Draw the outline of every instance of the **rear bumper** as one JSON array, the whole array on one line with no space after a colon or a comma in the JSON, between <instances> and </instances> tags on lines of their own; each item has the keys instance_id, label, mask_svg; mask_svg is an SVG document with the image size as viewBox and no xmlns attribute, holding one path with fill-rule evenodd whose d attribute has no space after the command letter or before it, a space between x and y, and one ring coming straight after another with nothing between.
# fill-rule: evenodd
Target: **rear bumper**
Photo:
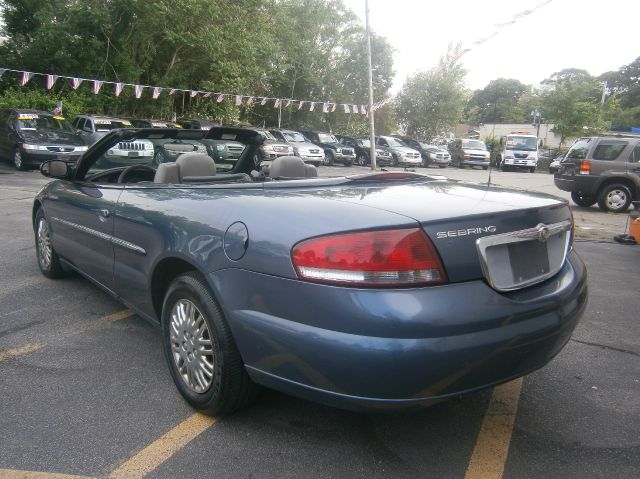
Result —
<instances>
[{"instance_id":1,"label":"rear bumper","mask_svg":"<svg viewBox=\"0 0 640 479\"><path fill-rule=\"evenodd\" d=\"M484 160L482 159L464 159L462 164L469 166L478 166L487 167L491 164L489 159Z\"/></svg>"},{"instance_id":2,"label":"rear bumper","mask_svg":"<svg viewBox=\"0 0 640 479\"><path fill-rule=\"evenodd\" d=\"M360 410L391 410L428 404L447 397L491 386L518 377L543 366L559 352L569 339L586 305L587 300L586 269L576 253L572 251L563 269L549 281L515 292L500 294L481 280L435 287L400 290L367 290L325 286L278 278L237 270L227 270L210 275L211 283L225 300L224 309L248 372L256 382L293 395L339 407Z\"/></svg>"},{"instance_id":3,"label":"rear bumper","mask_svg":"<svg viewBox=\"0 0 640 479\"><path fill-rule=\"evenodd\" d=\"M586 195L595 196L597 195L598 187L598 177L586 175L580 175L564 176L557 173L554 177L554 185L561 190L571 192L580 192Z\"/></svg>"}]
</instances>

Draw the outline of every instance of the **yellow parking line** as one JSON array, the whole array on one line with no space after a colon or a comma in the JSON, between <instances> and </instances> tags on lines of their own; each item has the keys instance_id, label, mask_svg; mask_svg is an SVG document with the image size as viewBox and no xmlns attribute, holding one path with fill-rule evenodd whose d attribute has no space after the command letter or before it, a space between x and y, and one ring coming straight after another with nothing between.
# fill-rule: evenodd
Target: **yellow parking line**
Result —
<instances>
[{"instance_id":1,"label":"yellow parking line","mask_svg":"<svg viewBox=\"0 0 640 479\"><path fill-rule=\"evenodd\" d=\"M127 479L142 478L154 470L158 467L200 434L216 422L215 418L197 413L195 413L129 459L122 464L108 476L112 479Z\"/></svg>"},{"instance_id":2,"label":"yellow parking line","mask_svg":"<svg viewBox=\"0 0 640 479\"><path fill-rule=\"evenodd\" d=\"M87 476L85 476L57 473L33 471L29 471L8 469L0 469L0 479L92 479Z\"/></svg>"},{"instance_id":3,"label":"yellow parking line","mask_svg":"<svg viewBox=\"0 0 640 479\"><path fill-rule=\"evenodd\" d=\"M498 479L502 478L507 457L523 381L521 377L514 381L495 387L477 439L473 453L465 474L465 479Z\"/></svg>"},{"instance_id":4,"label":"yellow parking line","mask_svg":"<svg viewBox=\"0 0 640 479\"><path fill-rule=\"evenodd\" d=\"M99 321L106 322L112 322L120 320L125 319L136 314L131 309L128 309L121 311L99 318Z\"/></svg>"},{"instance_id":5,"label":"yellow parking line","mask_svg":"<svg viewBox=\"0 0 640 479\"><path fill-rule=\"evenodd\" d=\"M40 343L35 343L31 344L27 344L16 348L0 351L0 362L34 351L38 350L46 346L46 344Z\"/></svg>"}]
</instances>

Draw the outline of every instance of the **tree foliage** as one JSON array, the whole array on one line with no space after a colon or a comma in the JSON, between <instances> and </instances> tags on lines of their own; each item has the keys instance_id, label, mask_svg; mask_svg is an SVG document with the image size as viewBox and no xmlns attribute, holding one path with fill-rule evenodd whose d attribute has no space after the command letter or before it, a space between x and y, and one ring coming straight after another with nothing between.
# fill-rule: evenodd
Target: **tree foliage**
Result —
<instances>
[{"instance_id":1,"label":"tree foliage","mask_svg":"<svg viewBox=\"0 0 640 479\"><path fill-rule=\"evenodd\" d=\"M446 54L442 57L436 67L426 72L419 72L409 77L403 86L398 96L397 105L397 113L399 122L404 126L408 135L420 138L431 139L452 129L461 120L466 98L466 92L464 88L464 78L466 73L459 61L461 49L460 45L454 47L450 45Z\"/></svg>"},{"instance_id":2,"label":"tree foliage","mask_svg":"<svg viewBox=\"0 0 640 479\"><path fill-rule=\"evenodd\" d=\"M306 100L329 100L357 104L366 103L366 46L363 28L341 0L112 0L101 2L88 2L80 0L0 0L5 22L2 33L7 39L0 47L3 66L24 70L132 83ZM270 125L276 124L279 112L272 105L236 108L230 100L222 102L178 93L152 100L148 89L138 101L127 88L119 98L114 97L110 84L103 87L101 94L93 96L86 81L75 94L90 111L130 116L168 117L173 110L182 116L202 116L229 122L239 121ZM297 106L282 109L283 124L329 128L349 122L366 126L366 119L358 115L326 114L316 111L310 113L307 106L298 112ZM393 76L392 50L386 39L374 35L372 41L376 100L387 96ZM5 97L23 94L33 89L43 89L37 76L19 92L6 89L16 85L4 76L0 85ZM70 98L69 86L60 80L51 92L44 92L44 96Z\"/></svg>"},{"instance_id":3,"label":"tree foliage","mask_svg":"<svg viewBox=\"0 0 640 479\"><path fill-rule=\"evenodd\" d=\"M512 79L499 78L490 82L485 88L475 91L471 97L465 109L466 118L473 124L490 123L520 123L530 120L530 112L525 110L523 104L519 101L530 89L518 80Z\"/></svg>"}]
</instances>

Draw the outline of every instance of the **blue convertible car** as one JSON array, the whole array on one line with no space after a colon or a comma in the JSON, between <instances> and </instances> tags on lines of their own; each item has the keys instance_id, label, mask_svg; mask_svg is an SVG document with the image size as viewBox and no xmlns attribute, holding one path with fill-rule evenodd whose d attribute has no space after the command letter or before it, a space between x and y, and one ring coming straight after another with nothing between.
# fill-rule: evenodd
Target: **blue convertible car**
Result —
<instances>
[{"instance_id":1,"label":"blue convertible car","mask_svg":"<svg viewBox=\"0 0 640 479\"><path fill-rule=\"evenodd\" d=\"M388 410L417 406L518 378L548 363L566 344L587 303L586 270L572 246L572 217L567 203L557 198L403 172L381 172L348 177L318 178L315 169L294 156L273 160L268 176L256 169L263 136L251 128L216 127L210 130L144 129L114 131L99 141L75 164L55 160L43 164L42 173L54 179L34 198L33 217L39 267L46 276L56 278L75 270L148 319L160 323L163 346L172 377L184 398L195 408L212 415L226 414L247 404L261 385L334 406L363 410ZM175 160L157 165L128 145L145 140L159 149L169 141L183 152ZM239 159L215 158L216 146L223 140L243 144ZM116 147L129 153L130 166L113 165L109 152Z\"/></svg>"}]
</instances>

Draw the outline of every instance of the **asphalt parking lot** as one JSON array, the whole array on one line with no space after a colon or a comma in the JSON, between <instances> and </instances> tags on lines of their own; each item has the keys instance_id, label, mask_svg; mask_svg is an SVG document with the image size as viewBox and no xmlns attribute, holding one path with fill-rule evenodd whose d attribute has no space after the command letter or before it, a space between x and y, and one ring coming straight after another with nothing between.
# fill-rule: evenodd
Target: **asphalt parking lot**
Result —
<instances>
[{"instance_id":1,"label":"asphalt parking lot","mask_svg":"<svg viewBox=\"0 0 640 479\"><path fill-rule=\"evenodd\" d=\"M419 412L388 415L369 415L337 410L265 390L252 407L220 421L194 413L179 396L168 373L161 350L159 329L138 317L79 276L53 281L41 276L36 263L30 216L33 195L47 181L35 171L15 172L5 165L0 165L0 398L0 477L266 477L424 477L447 478L638 478L640 469L640 289L640 246L622 246L610 241L613 235L623 232L627 215L609 215L594 208L573 208L579 230L575 247L589 268L590 306L566 348L547 367L498 388L444 402ZM551 175L492 172L492 183L555 193ZM429 173L482 182L489 176L483 170L427 169ZM343 174L347 169L320 167L321 174ZM354 167L348 171L362 172L366 169Z\"/></svg>"}]
</instances>

